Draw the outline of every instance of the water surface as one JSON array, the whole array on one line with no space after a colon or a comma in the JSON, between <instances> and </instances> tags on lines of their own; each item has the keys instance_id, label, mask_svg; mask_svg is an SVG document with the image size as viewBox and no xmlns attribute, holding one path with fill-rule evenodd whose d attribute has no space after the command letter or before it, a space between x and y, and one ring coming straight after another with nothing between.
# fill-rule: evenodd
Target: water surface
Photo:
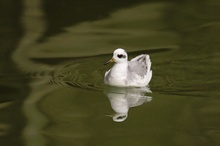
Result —
<instances>
[{"instance_id":1,"label":"water surface","mask_svg":"<svg viewBox=\"0 0 220 146\"><path fill-rule=\"evenodd\" d=\"M220 28L219 15L220 2L213 0L206 0L201 2L184 0L180 2L170 0L162 1L150 1L140 0L133 2L126 2L120 1L116 2L108 1L103 2L95 1L49 1L33 0L15 1L9 0L0 2L2 8L0 14L1 18L0 29L1 36L0 83L0 143L7 146L24 145L50 146L94 145L99 146L125 145L180 146L190 145L195 146L218 146L220 142L220 98L219 89L220 81L219 66L220 62L219 41ZM153 77L149 87L143 90L134 88L108 88L103 83L103 75L111 66L103 66L103 63L110 59L114 50L119 47L126 49L130 59L139 54L146 53L151 56L152 63Z\"/></svg>"}]
</instances>

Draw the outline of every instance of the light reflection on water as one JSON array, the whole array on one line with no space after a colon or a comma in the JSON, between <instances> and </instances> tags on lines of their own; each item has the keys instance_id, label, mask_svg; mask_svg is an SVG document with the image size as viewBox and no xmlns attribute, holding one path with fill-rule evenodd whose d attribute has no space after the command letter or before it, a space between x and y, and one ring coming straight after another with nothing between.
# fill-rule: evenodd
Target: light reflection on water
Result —
<instances>
[{"instance_id":1,"label":"light reflection on water","mask_svg":"<svg viewBox=\"0 0 220 146\"><path fill-rule=\"evenodd\" d=\"M105 91L105 93L107 96L110 102L111 106L115 113L112 115L107 115L111 117L112 117L113 121L118 122L122 122L128 118L128 112L130 108L139 106L146 102L150 102L152 99L152 97L150 96L146 96L146 93L151 93L151 91L148 87L144 88L120 88L108 87Z\"/></svg>"},{"instance_id":2,"label":"light reflection on water","mask_svg":"<svg viewBox=\"0 0 220 146\"><path fill-rule=\"evenodd\" d=\"M166 3L162 2L134 4L130 7L122 8L109 12L109 16L101 19L79 23L75 25L67 24L65 28L59 28L65 31L49 36L44 36L49 23L46 17L47 11L44 11L44 3L40 0L25 0L23 4L24 9L21 20L24 33L18 45L13 52L12 57L15 64L6 64L5 66L17 68L12 72L9 68L10 76L3 72L1 75L4 92L0 106L3 119L0 123L0 137L6 139L2 142L7 145L12 145L10 139L15 139L14 142L21 145L90 145L169 145L219 145L219 139L219 93L219 43L218 39L219 24L214 11L217 7L208 2L204 5L203 1L195 6L193 2L183 2L180 7L176 2ZM150 87L153 93L148 94L149 90L143 91L135 89L104 89L103 76L107 68L101 65L111 56L112 50L119 47L123 47L129 52L130 58L145 52L151 55L152 61L153 77ZM204 6L209 6L213 11L202 15L196 14ZM114 123L106 114L117 121L118 115L121 122ZM18 95L10 91L17 91ZM139 106L131 110L129 108ZM73 19L70 14L69 19Z\"/></svg>"}]
</instances>

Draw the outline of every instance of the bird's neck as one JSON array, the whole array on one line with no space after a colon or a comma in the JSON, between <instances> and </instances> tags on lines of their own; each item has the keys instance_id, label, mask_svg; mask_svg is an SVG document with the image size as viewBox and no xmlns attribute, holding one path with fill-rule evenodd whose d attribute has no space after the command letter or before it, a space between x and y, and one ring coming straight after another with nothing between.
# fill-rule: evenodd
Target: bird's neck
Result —
<instances>
[{"instance_id":1,"label":"bird's neck","mask_svg":"<svg viewBox=\"0 0 220 146\"><path fill-rule=\"evenodd\" d=\"M121 63L115 63L113 67L112 68L112 75L115 76L125 76L126 78L127 72L128 62L125 62Z\"/></svg>"}]
</instances>

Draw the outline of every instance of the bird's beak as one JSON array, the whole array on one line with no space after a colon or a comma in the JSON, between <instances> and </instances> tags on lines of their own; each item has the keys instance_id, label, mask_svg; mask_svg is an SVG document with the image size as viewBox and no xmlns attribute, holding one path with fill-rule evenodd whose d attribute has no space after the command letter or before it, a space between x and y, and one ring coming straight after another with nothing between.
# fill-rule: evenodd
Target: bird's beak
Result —
<instances>
[{"instance_id":1,"label":"bird's beak","mask_svg":"<svg viewBox=\"0 0 220 146\"><path fill-rule=\"evenodd\" d=\"M108 61L103 64L106 65L110 63L115 62L115 59L113 58Z\"/></svg>"}]
</instances>

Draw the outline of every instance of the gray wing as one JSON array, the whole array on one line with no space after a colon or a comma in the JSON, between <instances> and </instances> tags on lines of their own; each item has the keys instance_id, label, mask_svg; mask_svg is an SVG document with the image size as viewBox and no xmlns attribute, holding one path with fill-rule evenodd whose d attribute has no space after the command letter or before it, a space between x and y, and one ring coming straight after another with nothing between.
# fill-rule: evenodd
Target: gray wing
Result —
<instances>
[{"instance_id":1,"label":"gray wing","mask_svg":"<svg viewBox=\"0 0 220 146\"><path fill-rule=\"evenodd\" d=\"M128 69L131 74L136 74L144 78L144 76L150 72L151 65L151 61L150 60L149 55L145 54L141 54L143 55L140 55L130 60L128 66L129 64Z\"/></svg>"}]
</instances>

